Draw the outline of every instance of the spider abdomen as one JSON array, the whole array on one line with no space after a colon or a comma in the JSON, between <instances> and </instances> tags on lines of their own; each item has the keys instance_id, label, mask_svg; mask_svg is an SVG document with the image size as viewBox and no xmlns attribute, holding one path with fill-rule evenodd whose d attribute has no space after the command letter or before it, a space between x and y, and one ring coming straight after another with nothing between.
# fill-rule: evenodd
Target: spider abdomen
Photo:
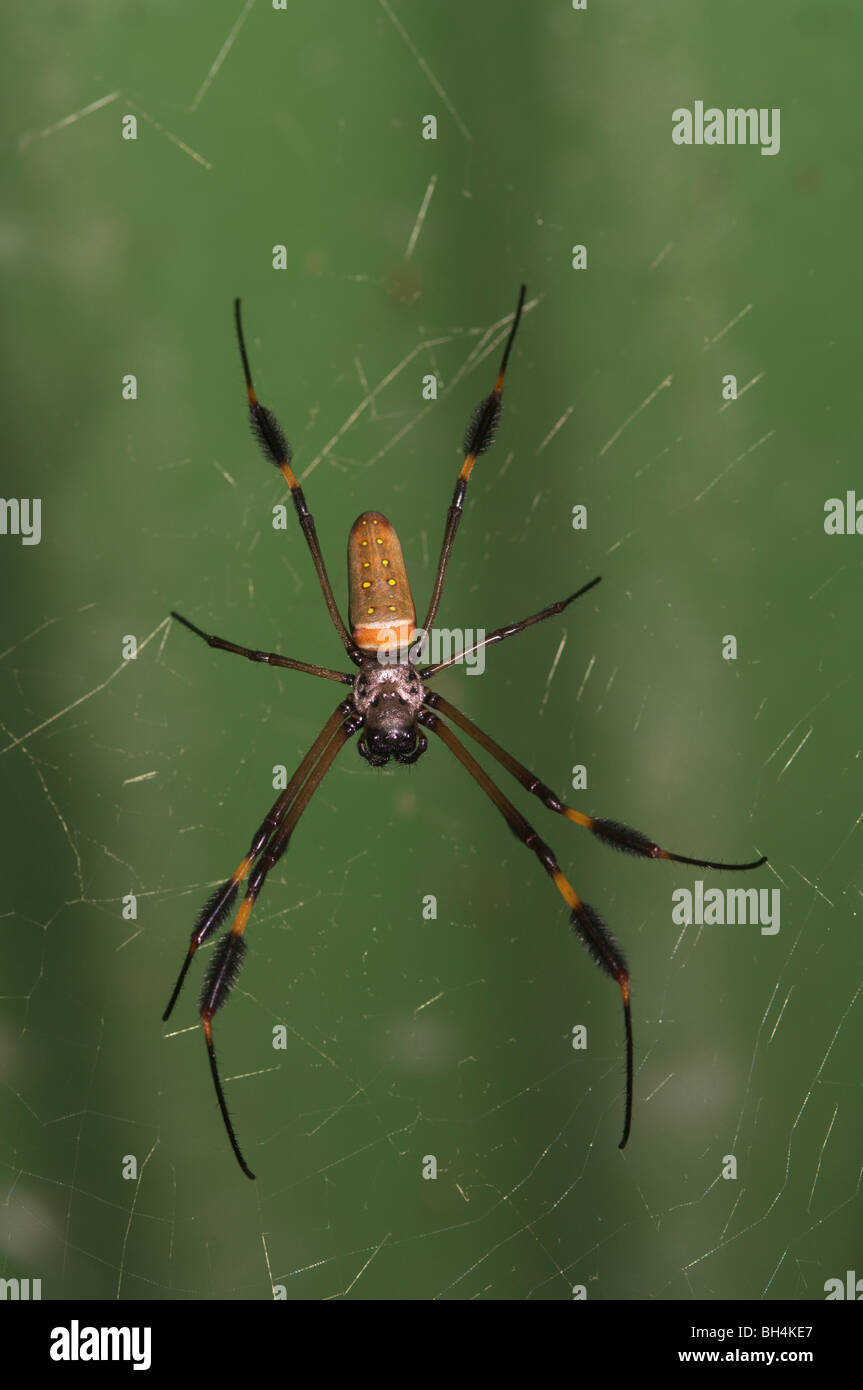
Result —
<instances>
[{"instance_id":1,"label":"spider abdomen","mask_svg":"<svg viewBox=\"0 0 863 1390\"><path fill-rule=\"evenodd\" d=\"M358 517L351 530L348 542L349 620L354 642L361 650L379 655L393 654L408 647L416 633L416 613L401 548L395 529L385 516L375 511L366 511Z\"/></svg>"}]
</instances>

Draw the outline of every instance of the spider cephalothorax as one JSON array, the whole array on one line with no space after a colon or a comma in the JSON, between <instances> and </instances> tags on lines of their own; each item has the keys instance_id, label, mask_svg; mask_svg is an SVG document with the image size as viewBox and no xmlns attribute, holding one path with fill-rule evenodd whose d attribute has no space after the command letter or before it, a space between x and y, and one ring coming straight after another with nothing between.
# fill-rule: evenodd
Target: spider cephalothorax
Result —
<instances>
[{"instance_id":1,"label":"spider cephalothorax","mask_svg":"<svg viewBox=\"0 0 863 1390\"><path fill-rule=\"evenodd\" d=\"M427 740L417 727L417 717L424 703L426 692L418 673L411 664L382 665L373 658L365 658L354 682L352 702L363 723L357 750L373 766L382 766L392 759L407 764L415 762L427 749Z\"/></svg>"},{"instance_id":2,"label":"spider cephalothorax","mask_svg":"<svg viewBox=\"0 0 863 1390\"><path fill-rule=\"evenodd\" d=\"M256 832L233 874L207 899L194 925L187 953L163 1019L170 1015L195 952L230 915L243 882L247 889L230 928L211 953L199 1007L218 1104L235 1155L245 1175L254 1177L239 1148L222 1089L212 1035L212 1017L225 1002L243 962L246 926L266 877L285 852L298 821L342 747L359 732L358 751L372 765L415 762L427 749L426 729L449 750L494 805L518 840L535 854L568 908L571 924L596 962L620 987L625 1023L626 1095L621 1149L629 1137L633 1092L633 1050L628 969L623 955L597 913L576 894L550 849L453 731L455 724L548 809L589 830L604 843L628 853L714 869L754 869L766 860L733 865L693 859L663 850L648 837L617 822L590 816L570 807L448 700L428 688L428 681L468 653L419 668L404 658L418 634L431 633L470 477L477 459L490 447L500 417L504 376L524 305L526 289L522 286L495 386L476 408L465 436L464 459L450 503L429 606L422 629L417 629L415 610L399 541L392 524L379 512L364 512L355 522L348 541L349 625L345 624L335 599L312 517L291 464L290 449L274 415L256 400L241 327L239 300L234 307L253 430L267 458L279 469L288 485L333 625L357 672L349 673L246 647L208 633L175 612L171 614L210 645L254 661L307 673L353 688L350 696L341 700ZM495 629L469 649L473 652L499 642L557 614L600 581L595 577L574 593L515 623Z\"/></svg>"}]
</instances>

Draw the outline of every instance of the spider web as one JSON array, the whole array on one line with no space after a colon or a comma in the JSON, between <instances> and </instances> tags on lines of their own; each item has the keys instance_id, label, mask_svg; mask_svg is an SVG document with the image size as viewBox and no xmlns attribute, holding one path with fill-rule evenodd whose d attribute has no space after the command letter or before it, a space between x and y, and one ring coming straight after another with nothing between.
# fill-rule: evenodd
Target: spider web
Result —
<instances>
[{"instance_id":1,"label":"spider web","mask_svg":"<svg viewBox=\"0 0 863 1390\"><path fill-rule=\"evenodd\" d=\"M593 20L549 2L513 17L492 6L337 5L301 17L235 2L172 18L171 62L150 72L167 34L159 6L140 7L139 32L98 3L61 56L26 16L12 30L21 64L8 124L21 132L18 184L0 243L8 268L10 460L5 495L43 497L41 545L0 537L7 606L0 652L8 898L3 917L3 1278L42 1278L43 1297L148 1298L511 1298L815 1298L854 1265L860 1189L860 809L855 667L860 570L853 539L823 536L823 501L854 486L854 384L838 294L855 253L831 199L844 139L797 144L775 161L731 148L682 164L668 139L672 84L721 94L769 67L788 110L811 79L804 18L775 35L769 10L745 9L752 50L742 59L723 26L671 5L651 20L613 3ZM484 675L449 672L435 686L572 803L645 829L674 851L771 862L753 878L700 875L710 885L781 889L781 927L674 925L672 895L700 874L618 856L498 778L623 945L632 973L637 1075L633 1139L621 1155L623 1042L618 993L583 952L541 867L439 745L415 767L373 772L348 747L326 779L254 911L244 974L214 1028L230 1108L257 1183L236 1170L213 1098L196 1011L200 958L168 1027L158 1024L200 903L235 865L273 798L273 768L294 768L334 706L333 686L215 654L165 619L171 607L230 639L337 666L341 659L298 527L270 525L285 491L248 439L229 305L241 290L257 391L286 427L340 601L346 532L358 511L380 506L398 528L420 610L427 596L469 412L491 383L520 279L531 295L510 369L500 440L475 469L439 621L486 630L524 616L601 572L604 582L565 614L489 652ZM802 287L788 223L830 254ZM570 271L570 245L584 241L591 269ZM739 400L722 405L720 382L737 374ZM284 276L268 268L278 242L290 250ZM120 141L125 114L138 115L138 141ZM438 141L419 135L426 113L438 114ZM138 376L138 400L120 399L125 374ZM587 791L571 790L575 766L587 767Z\"/></svg>"}]
</instances>

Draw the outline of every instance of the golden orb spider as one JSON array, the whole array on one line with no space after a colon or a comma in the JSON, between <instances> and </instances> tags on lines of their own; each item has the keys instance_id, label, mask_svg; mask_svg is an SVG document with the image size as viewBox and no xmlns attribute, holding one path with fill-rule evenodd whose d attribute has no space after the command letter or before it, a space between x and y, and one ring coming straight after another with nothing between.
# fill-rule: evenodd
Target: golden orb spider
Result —
<instances>
[{"instance_id":1,"label":"golden orb spider","mask_svg":"<svg viewBox=\"0 0 863 1390\"><path fill-rule=\"evenodd\" d=\"M629 973L623 954L596 911L580 899L561 870L553 852L489 776L441 715L468 735L548 809L593 832L601 841L623 852L710 869L745 871L764 865L767 856L739 865L691 858L662 849L647 836L616 821L592 817L567 806L548 787L447 700L426 685L439 671L560 612L601 581L596 577L569 596L511 625L496 629L466 651L432 665L420 666L415 646L416 614L400 545L392 524L379 512L364 512L353 525L348 542L349 630L345 625L335 600L312 517L291 464L291 450L273 413L259 403L254 389L241 325L240 300L235 300L235 322L249 402L251 427L265 456L281 471L288 485L334 627L357 671L348 673L241 646L208 633L175 611L170 615L213 647L262 663L303 672L352 687L349 695L338 705L251 840L251 845L227 881L207 899L193 926L189 947L163 1019L171 1015L195 951L222 925L232 908L242 882L249 881L232 925L215 948L205 974L199 1007L218 1104L235 1157L246 1177L255 1178L241 1152L227 1108L213 1045L212 1021L239 975L245 952L244 930L267 875L285 852L302 813L342 747L359 732L358 751L372 765L415 762L427 749L426 729L440 739L491 800L517 838L536 855L570 910L570 923L598 965L617 982L621 992L625 1021L626 1095L621 1150L630 1134L633 1098L633 1050ZM494 388L477 406L465 434L463 462L449 508L429 607L421 633L432 631L470 477L477 459L491 446L501 414L504 378L527 292L522 285Z\"/></svg>"}]
</instances>

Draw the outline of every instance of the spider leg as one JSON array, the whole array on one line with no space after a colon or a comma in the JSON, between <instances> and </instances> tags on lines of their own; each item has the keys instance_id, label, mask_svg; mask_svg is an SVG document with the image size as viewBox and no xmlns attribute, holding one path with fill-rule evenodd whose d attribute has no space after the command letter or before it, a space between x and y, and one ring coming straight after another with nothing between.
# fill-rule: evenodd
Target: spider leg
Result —
<instances>
[{"instance_id":1,"label":"spider leg","mask_svg":"<svg viewBox=\"0 0 863 1390\"><path fill-rule=\"evenodd\" d=\"M272 832L276 829L299 788L337 730L351 708L348 702L342 702L333 713L253 837L247 852L229 879L212 893L199 912L193 928L187 953L168 1004L162 1016L163 1021L167 1021L175 1005L191 962L199 946L215 932L230 912L236 897L239 886L245 879Z\"/></svg>"},{"instance_id":2,"label":"spider leg","mask_svg":"<svg viewBox=\"0 0 863 1390\"><path fill-rule=\"evenodd\" d=\"M448 563L462 513L464 499L471 473L477 458L491 447L502 410L502 391L507 365L524 306L526 287L522 284L512 325L507 340L498 376L492 392L482 400L475 410L464 439L465 460L459 473L448 512L442 545L429 607L423 627L426 632L430 630L440 603Z\"/></svg>"},{"instance_id":3,"label":"spider leg","mask_svg":"<svg viewBox=\"0 0 863 1390\"><path fill-rule=\"evenodd\" d=\"M623 852L651 859L663 859L706 869L743 872L760 867L767 862L767 855L746 863L730 863L697 859L663 849L641 832L616 821L589 816L566 805L553 791L443 696L427 691L425 703L433 709L439 710L469 735L548 808L575 823L590 830L604 843Z\"/></svg>"},{"instance_id":4,"label":"spider leg","mask_svg":"<svg viewBox=\"0 0 863 1390\"><path fill-rule=\"evenodd\" d=\"M568 605L596 586L602 578L597 576L567 598L556 602L516 623L495 629L483 639L461 653L445 661L421 669L419 673L422 681L455 664L460 664L475 652L517 634L535 624L564 611Z\"/></svg>"},{"instance_id":5,"label":"spider leg","mask_svg":"<svg viewBox=\"0 0 863 1390\"><path fill-rule=\"evenodd\" d=\"M359 726L357 718L343 715L340 724L332 734L281 823L274 831L250 875L245 895L230 930L215 947L204 981L199 1008L215 1090L224 1123L235 1156L245 1176L254 1179L239 1146L224 1096L213 1040L212 1018L225 1002L240 972L246 949L244 934L250 915L267 876L287 848L296 825L313 795L338 753Z\"/></svg>"},{"instance_id":6,"label":"spider leg","mask_svg":"<svg viewBox=\"0 0 863 1390\"><path fill-rule=\"evenodd\" d=\"M289 487L297 516L308 545L328 611L338 634L351 660L359 666L362 655L346 628L335 600L317 535L314 519L308 508L301 486L291 466L291 449L274 414L259 403L253 385L242 329L240 299L235 299L235 322L248 395L251 426L264 455L280 470Z\"/></svg>"},{"instance_id":7,"label":"spider leg","mask_svg":"<svg viewBox=\"0 0 863 1390\"><path fill-rule=\"evenodd\" d=\"M596 911L580 899L562 872L553 852L516 808L501 791L449 727L434 713L424 710L418 716L420 722L439 737L492 801L518 839L535 853L569 908L571 924L592 957L602 970L616 981L620 989L624 1015L626 1050L626 1094L623 1132L619 1147L624 1149L630 1134L633 1097L633 1042L630 1001L630 978L626 961L615 940Z\"/></svg>"},{"instance_id":8,"label":"spider leg","mask_svg":"<svg viewBox=\"0 0 863 1390\"><path fill-rule=\"evenodd\" d=\"M353 684L353 678L350 674L337 671L314 664L301 662L275 653L247 648L206 632L172 609L170 616L178 621L191 631L203 639L209 646L242 656L254 662L263 663L276 667L282 667L299 671L346 684Z\"/></svg>"}]
</instances>

